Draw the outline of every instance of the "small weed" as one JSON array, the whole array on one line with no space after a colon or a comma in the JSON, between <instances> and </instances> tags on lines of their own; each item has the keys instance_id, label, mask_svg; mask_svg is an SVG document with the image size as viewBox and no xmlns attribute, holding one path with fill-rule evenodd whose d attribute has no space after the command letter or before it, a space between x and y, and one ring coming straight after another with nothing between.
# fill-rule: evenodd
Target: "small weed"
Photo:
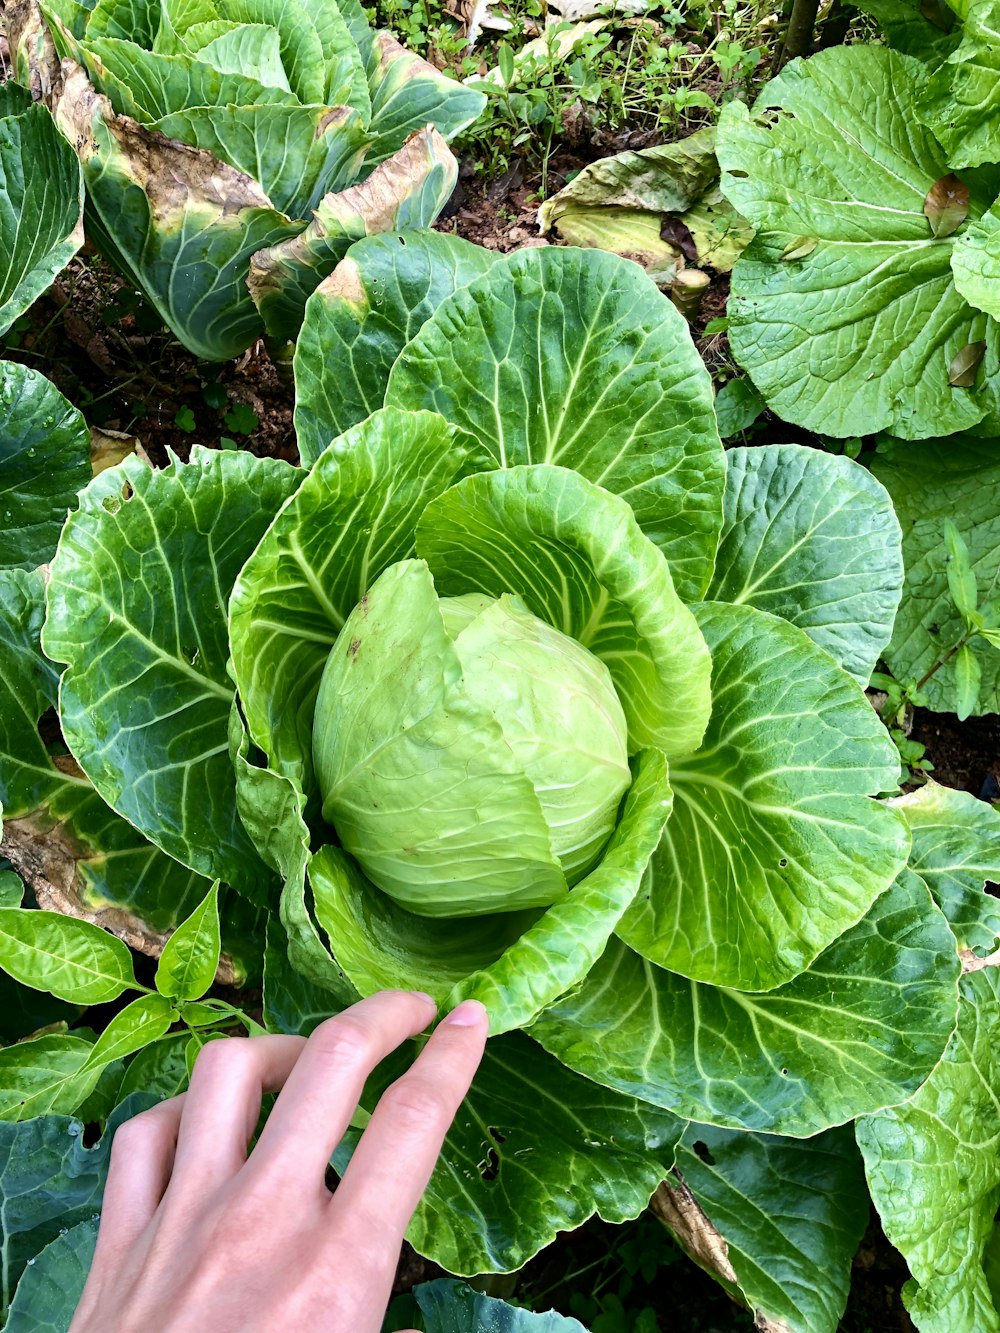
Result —
<instances>
[{"instance_id":1,"label":"small weed","mask_svg":"<svg viewBox=\"0 0 1000 1333\"><path fill-rule=\"evenodd\" d=\"M260 424L257 414L247 403L237 402L232 405L223 418L225 424L234 434L250 435Z\"/></svg>"}]
</instances>

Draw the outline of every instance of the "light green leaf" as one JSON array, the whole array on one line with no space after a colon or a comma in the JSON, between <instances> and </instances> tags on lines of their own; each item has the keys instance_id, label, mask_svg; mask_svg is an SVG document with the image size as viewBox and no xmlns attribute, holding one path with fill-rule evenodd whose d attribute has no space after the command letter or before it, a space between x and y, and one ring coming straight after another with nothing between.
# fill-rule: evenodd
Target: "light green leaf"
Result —
<instances>
[{"instance_id":1,"label":"light green leaf","mask_svg":"<svg viewBox=\"0 0 1000 1333\"><path fill-rule=\"evenodd\" d=\"M997 136L1000 130L1000 9L995 0L971 0L963 26L961 44L932 75L916 106L917 117L934 132L946 150L950 165L959 169L997 162Z\"/></svg>"},{"instance_id":2,"label":"light green leaf","mask_svg":"<svg viewBox=\"0 0 1000 1333\"><path fill-rule=\"evenodd\" d=\"M900 527L887 492L868 471L849 459L793 444L729 449L724 526L709 596L716 601L751 605L798 625L864 687L890 637L902 589L903 571Z\"/></svg>"},{"instance_id":3,"label":"light green leaf","mask_svg":"<svg viewBox=\"0 0 1000 1333\"><path fill-rule=\"evenodd\" d=\"M922 208L929 189L950 170L946 155L930 133L915 123L913 104L927 76L920 62L879 46L857 45L821 50L813 60L793 62L766 87L752 113L736 101L722 109L717 144L725 194L759 232L733 271L729 334L731 348L775 412L790 422L841 438L886 429L911 440L970 428L995 410L1000 381L997 330L991 320L965 303L952 282L951 257L963 229L947 239L934 237ZM963 346L985 340L985 363L974 388L951 387L948 368ZM980 217L996 198L1000 177L970 179L970 222ZM789 241L803 235L817 238L816 248L802 261L780 262Z\"/></svg>"},{"instance_id":4,"label":"light green leaf","mask_svg":"<svg viewBox=\"0 0 1000 1333\"><path fill-rule=\"evenodd\" d=\"M505 468L469 476L429 503L417 525L417 552L428 562L440 596L457 596L476 591L495 598L506 592L519 594L533 613L580 642L608 666L628 723L630 752L652 745L671 757L692 751L703 737L710 707L708 679L712 664L695 620L674 589L667 561L641 530L628 503L567 468L540 464Z\"/></svg>"},{"instance_id":5,"label":"light green leaf","mask_svg":"<svg viewBox=\"0 0 1000 1333\"><path fill-rule=\"evenodd\" d=\"M963 645L955 655L954 666L956 697L956 711L959 721L963 721L976 711L979 702L982 679L982 672L979 660L968 645Z\"/></svg>"},{"instance_id":6,"label":"light green leaf","mask_svg":"<svg viewBox=\"0 0 1000 1333\"><path fill-rule=\"evenodd\" d=\"M958 705L955 657L934 669L965 635L966 628L949 592L942 536L943 520L953 518L967 546L981 604L1000 594L1000 520L995 499L1000 482L1000 464L997 460L997 440L950 439L946 450L938 440L902 446L887 442L872 463L872 471L890 493L902 526L905 570L904 594L885 659L894 677L904 683L923 680L921 691L931 709L955 712ZM968 644L982 671L977 712L990 713L1000 710L1000 652L978 635Z\"/></svg>"},{"instance_id":7,"label":"light green leaf","mask_svg":"<svg viewBox=\"0 0 1000 1333\"><path fill-rule=\"evenodd\" d=\"M920 878L906 870L860 922L831 945L808 970L776 990L758 995L699 984L658 968L614 941L577 993L554 1004L531 1029L531 1035L567 1065L590 1078L691 1119L727 1127L806 1137L863 1113L900 1102L914 1093L937 1063L953 1029L959 966L953 937Z\"/></svg>"},{"instance_id":8,"label":"light green leaf","mask_svg":"<svg viewBox=\"0 0 1000 1333\"><path fill-rule=\"evenodd\" d=\"M557 227L559 240L569 246L607 251L636 262L659 287L668 287L675 281L682 259L681 251L661 236L663 214L618 207L569 205L558 217Z\"/></svg>"},{"instance_id":9,"label":"light green leaf","mask_svg":"<svg viewBox=\"0 0 1000 1333\"><path fill-rule=\"evenodd\" d=\"M161 0L97 0L96 4L81 7L90 9L83 35L88 39L99 37L123 38L148 48L152 46L161 22Z\"/></svg>"},{"instance_id":10,"label":"light green leaf","mask_svg":"<svg viewBox=\"0 0 1000 1333\"><path fill-rule=\"evenodd\" d=\"M33 103L24 91L7 84L0 102L0 252L4 257L4 270L0 282L0 334L5 333L13 323L51 284L83 244L82 210L83 194L80 165L70 144L60 135L47 108ZM7 405L0 391L0 404Z\"/></svg>"},{"instance_id":11,"label":"light green leaf","mask_svg":"<svg viewBox=\"0 0 1000 1333\"><path fill-rule=\"evenodd\" d=\"M277 30L265 24L246 24L223 20L216 24L199 25L186 34L185 39L187 47L201 62L209 64L222 74L242 74L252 78L265 87L291 91L281 58L279 34ZM211 30L217 27L223 30L213 34Z\"/></svg>"},{"instance_id":12,"label":"light green leaf","mask_svg":"<svg viewBox=\"0 0 1000 1333\"><path fill-rule=\"evenodd\" d=\"M158 964L155 981L157 991L164 996L186 1000L197 1000L209 989L215 979L221 949L218 894L219 885L215 883L193 913L177 927L165 945Z\"/></svg>"},{"instance_id":13,"label":"light green leaf","mask_svg":"<svg viewBox=\"0 0 1000 1333\"><path fill-rule=\"evenodd\" d=\"M101 1140L92 1147L84 1147L82 1122L61 1116L43 1116L22 1124L0 1123L0 1205L4 1220L0 1274L0 1320L4 1317L27 1262L65 1230L93 1217L100 1207L111 1142L116 1126L150 1104L150 1098L136 1097L123 1104L113 1115Z\"/></svg>"},{"instance_id":14,"label":"light green leaf","mask_svg":"<svg viewBox=\"0 0 1000 1333\"><path fill-rule=\"evenodd\" d=\"M353 243L368 235L431 226L446 203L457 181L458 165L443 138L430 126L415 134L361 182L321 199L308 226L294 237L262 249L252 256L247 287L272 338L290 340L296 337L304 315L305 304L323 278L331 273Z\"/></svg>"},{"instance_id":15,"label":"light green leaf","mask_svg":"<svg viewBox=\"0 0 1000 1333\"><path fill-rule=\"evenodd\" d=\"M326 95L326 55L317 26L312 17L314 7L298 0L218 0L217 9L219 16L239 24L261 24L275 28L279 34L281 59L293 92L302 104L316 104L324 102ZM330 5L318 4L315 8L317 16L329 16ZM250 104L250 99L241 99L244 104Z\"/></svg>"},{"instance_id":16,"label":"light green leaf","mask_svg":"<svg viewBox=\"0 0 1000 1333\"><path fill-rule=\"evenodd\" d=\"M88 205L88 231L101 249L137 285L173 332L192 353L206 360L226 360L239 354L263 333L263 325L246 286L251 254L295 236L303 227L272 208L259 183L203 151L196 151L114 115L110 103L95 93L81 70L68 77L53 109L58 125L72 142L80 142Z\"/></svg>"},{"instance_id":17,"label":"light green leaf","mask_svg":"<svg viewBox=\"0 0 1000 1333\"><path fill-rule=\"evenodd\" d=\"M949 590L957 610L967 622L978 607L978 596L976 576L971 564L968 548L952 519L946 519L944 523L944 536L947 555L945 560Z\"/></svg>"},{"instance_id":18,"label":"light green leaf","mask_svg":"<svg viewBox=\"0 0 1000 1333\"><path fill-rule=\"evenodd\" d=\"M430 125L448 142L478 118L486 104L486 98L482 93L457 82L417 55L401 46L388 31L375 33L369 68L369 84L371 95L371 126L379 138L368 161L372 165L385 160L398 151L412 134Z\"/></svg>"},{"instance_id":19,"label":"light green leaf","mask_svg":"<svg viewBox=\"0 0 1000 1333\"><path fill-rule=\"evenodd\" d=\"M425 1333L480 1333L488 1328L491 1333L588 1333L577 1320L553 1312L535 1313L483 1294L466 1285L446 1279L437 1279L417 1286L412 1294L422 1315Z\"/></svg>"},{"instance_id":20,"label":"light green leaf","mask_svg":"<svg viewBox=\"0 0 1000 1333\"><path fill-rule=\"evenodd\" d=\"M670 768L676 807L638 895L618 930L624 941L651 961L695 979L745 990L769 990L790 980L847 929L861 919L906 863L910 835L900 815L870 797L897 786L899 754L857 684L795 626L753 608L712 602L697 608L698 622L712 652L712 716L700 750Z\"/></svg>"},{"instance_id":21,"label":"light green leaf","mask_svg":"<svg viewBox=\"0 0 1000 1333\"><path fill-rule=\"evenodd\" d=\"M92 476L90 460L90 435L83 417L41 373L15 362L0 361L0 566L33 568L51 559L68 509L75 505L77 493ZM2 243L2 209L0 205L0 239Z\"/></svg>"},{"instance_id":22,"label":"light green leaf","mask_svg":"<svg viewBox=\"0 0 1000 1333\"><path fill-rule=\"evenodd\" d=\"M688 600L702 595L710 575L719 534L725 462L715 424L710 381L681 316L636 265L610 254L551 247L518 251L445 301L404 349L390 375L385 402L409 408L432 408L478 439L502 468L531 463L561 464L628 500L642 529L666 555L678 594Z\"/></svg>"},{"instance_id":23,"label":"light green leaf","mask_svg":"<svg viewBox=\"0 0 1000 1333\"><path fill-rule=\"evenodd\" d=\"M920 1333L998 1333L1000 1322L981 1263L1000 1199L1000 1100L1000 972L991 967L962 978L958 1027L943 1059L910 1103L858 1121L855 1132L864 1157L871 1193L887 1236L903 1255L913 1278L904 1289L904 1300Z\"/></svg>"},{"instance_id":24,"label":"light green leaf","mask_svg":"<svg viewBox=\"0 0 1000 1333\"><path fill-rule=\"evenodd\" d=\"M599 957L635 890L671 810L664 758L656 751L645 751L639 760L619 823L599 865L569 893L542 913L506 912L487 917L431 919L411 913L378 891L337 847L327 846L314 856L309 868L318 919L330 940L333 954L363 995L396 985L425 990L449 1009L463 998L478 998L489 1010L493 1034L525 1026L556 998L581 981Z\"/></svg>"},{"instance_id":25,"label":"light green leaf","mask_svg":"<svg viewBox=\"0 0 1000 1333\"><path fill-rule=\"evenodd\" d=\"M1000 318L1000 300L996 294L1000 277L1000 205L995 205L980 218L966 228L953 251L952 264L956 289L975 308L984 311L994 319ZM994 149L994 156L1000 156Z\"/></svg>"},{"instance_id":26,"label":"light green leaf","mask_svg":"<svg viewBox=\"0 0 1000 1333\"><path fill-rule=\"evenodd\" d=\"M245 106L192 107L160 118L150 127L163 134L204 149L236 169L258 179L273 208L293 219L308 220L326 193L345 189L356 179L370 139L357 112L351 107Z\"/></svg>"},{"instance_id":27,"label":"light green leaf","mask_svg":"<svg viewBox=\"0 0 1000 1333\"><path fill-rule=\"evenodd\" d=\"M5 1326L5 1333L66 1333L79 1303L90 1268L97 1239L98 1219L93 1217L61 1231L40 1253L33 1257L18 1287Z\"/></svg>"},{"instance_id":28,"label":"light green leaf","mask_svg":"<svg viewBox=\"0 0 1000 1333\"><path fill-rule=\"evenodd\" d=\"M452 235L430 231L408 230L405 235L380 234L358 240L309 299L295 351L295 425L300 458L309 467L332 440L382 406L392 365L406 344L448 296L485 272L500 256Z\"/></svg>"},{"instance_id":29,"label":"light green leaf","mask_svg":"<svg viewBox=\"0 0 1000 1333\"><path fill-rule=\"evenodd\" d=\"M20 878L15 872L8 870L0 870L0 909L6 910L20 908L24 894L24 884Z\"/></svg>"},{"instance_id":30,"label":"light green leaf","mask_svg":"<svg viewBox=\"0 0 1000 1333\"><path fill-rule=\"evenodd\" d=\"M235 577L299 478L294 469L276 460L258 460L248 453L210 451L195 447L188 465L174 461L164 470L152 471L134 459L101 473L81 496L80 508L65 527L48 584L43 646L49 657L68 664L60 689L61 721L66 742L105 800L166 852L205 877L223 879L251 897L268 881L266 872L239 820L227 737L234 690L227 671L226 601Z\"/></svg>"},{"instance_id":31,"label":"light green leaf","mask_svg":"<svg viewBox=\"0 0 1000 1333\"><path fill-rule=\"evenodd\" d=\"M517 1269L564 1230L574 1229L595 1213L614 1224L637 1216L671 1166L684 1125L668 1113L607 1091L572 1074L519 1032L491 1040L471 1090L446 1137L442 1155L406 1235L416 1250L457 1275ZM383 1061L366 1088L361 1105L370 1110L385 1087L404 1070L415 1052L411 1047ZM342 1171L360 1136L352 1129L334 1157L336 1167Z\"/></svg>"},{"instance_id":32,"label":"light green leaf","mask_svg":"<svg viewBox=\"0 0 1000 1333\"><path fill-rule=\"evenodd\" d=\"M87 922L54 912L19 909L0 909L0 967L21 983L47 992L70 1003L85 1005L109 1002L136 985L131 956L126 945L107 932Z\"/></svg>"},{"instance_id":33,"label":"light green leaf","mask_svg":"<svg viewBox=\"0 0 1000 1333\"><path fill-rule=\"evenodd\" d=\"M801 1141L690 1124L678 1154L677 1167L705 1214L724 1240L735 1277L732 1285L755 1313L760 1324L792 1333L836 1333L848 1299L852 1260L869 1220L869 1204L860 1157L850 1128L841 1128Z\"/></svg>"},{"instance_id":34,"label":"light green leaf","mask_svg":"<svg viewBox=\"0 0 1000 1333\"><path fill-rule=\"evenodd\" d=\"M151 994L138 997L113 1017L92 1047L83 1070L102 1069L115 1061L122 1060L150 1045L165 1035L176 1020L176 1013L170 1001L162 995Z\"/></svg>"},{"instance_id":35,"label":"light green leaf","mask_svg":"<svg viewBox=\"0 0 1000 1333\"><path fill-rule=\"evenodd\" d=\"M100 1065L84 1072L92 1047L89 1041L59 1033L21 1042L0 1050L0 1120L20 1122L38 1117L72 1113L85 1101L99 1081L102 1071Z\"/></svg>"},{"instance_id":36,"label":"light green leaf","mask_svg":"<svg viewBox=\"0 0 1000 1333\"><path fill-rule=\"evenodd\" d=\"M940 0L929 3L925 0L860 0L858 7L864 13L872 16L880 26L889 46L926 62L931 69L935 68L946 58L959 42L961 35L961 25L957 20L953 9Z\"/></svg>"},{"instance_id":37,"label":"light green leaf","mask_svg":"<svg viewBox=\"0 0 1000 1333\"><path fill-rule=\"evenodd\" d=\"M905 818L913 837L908 866L924 880L953 930L960 948L990 954L1000 938L1000 900L984 892L985 881L1000 881L1000 813L993 806L965 792L950 789L928 780L925 785L891 802Z\"/></svg>"},{"instance_id":38,"label":"light green leaf","mask_svg":"<svg viewBox=\"0 0 1000 1333\"><path fill-rule=\"evenodd\" d=\"M467 457L459 433L434 414L385 410L345 434L324 452L239 573L230 602L230 637L235 675L252 740L267 754L269 767L311 792L313 708L321 674L332 644L350 612L384 568L413 554L415 524L427 501L454 481Z\"/></svg>"}]
</instances>

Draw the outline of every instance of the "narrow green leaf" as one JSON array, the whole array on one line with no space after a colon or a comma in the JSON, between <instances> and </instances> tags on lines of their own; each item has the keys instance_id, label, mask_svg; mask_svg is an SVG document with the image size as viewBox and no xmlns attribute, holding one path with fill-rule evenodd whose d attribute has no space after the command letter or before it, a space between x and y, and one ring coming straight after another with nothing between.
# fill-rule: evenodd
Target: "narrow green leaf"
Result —
<instances>
[{"instance_id":1,"label":"narrow green leaf","mask_svg":"<svg viewBox=\"0 0 1000 1333\"><path fill-rule=\"evenodd\" d=\"M114 1016L92 1048L84 1067L85 1071L106 1066L114 1061L124 1059L164 1036L176 1019L176 1012L168 999L161 995L152 994L139 997Z\"/></svg>"},{"instance_id":2,"label":"narrow green leaf","mask_svg":"<svg viewBox=\"0 0 1000 1333\"><path fill-rule=\"evenodd\" d=\"M959 720L963 721L976 711L980 693L982 674L980 662L969 645L965 644L956 653L954 666L956 690L956 712Z\"/></svg>"},{"instance_id":3,"label":"narrow green leaf","mask_svg":"<svg viewBox=\"0 0 1000 1333\"><path fill-rule=\"evenodd\" d=\"M165 945L158 964L155 980L156 989L164 996L186 1000L197 1000L208 990L214 980L218 968L221 949L218 897L219 885L217 881L211 888L203 901L187 919L178 926Z\"/></svg>"},{"instance_id":4,"label":"narrow green leaf","mask_svg":"<svg viewBox=\"0 0 1000 1333\"><path fill-rule=\"evenodd\" d=\"M944 538L948 554L946 562L948 584L951 595L956 607L967 623L978 606L978 591L975 573L972 567L968 546L951 518L944 521Z\"/></svg>"},{"instance_id":5,"label":"narrow green leaf","mask_svg":"<svg viewBox=\"0 0 1000 1333\"><path fill-rule=\"evenodd\" d=\"M0 967L21 983L47 992L71 1003L86 1005L111 1001L136 984L131 956L126 945L102 929L85 921L51 912L9 908L0 910Z\"/></svg>"}]
</instances>

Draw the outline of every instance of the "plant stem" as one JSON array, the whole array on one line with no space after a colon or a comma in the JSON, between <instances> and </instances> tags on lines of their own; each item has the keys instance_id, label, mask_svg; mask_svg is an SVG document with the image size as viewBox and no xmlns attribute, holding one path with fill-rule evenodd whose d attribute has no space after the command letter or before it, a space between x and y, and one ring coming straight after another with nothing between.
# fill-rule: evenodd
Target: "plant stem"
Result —
<instances>
[{"instance_id":1,"label":"plant stem","mask_svg":"<svg viewBox=\"0 0 1000 1333\"><path fill-rule=\"evenodd\" d=\"M974 637L975 631L970 630L938 661L929 669L913 688L914 692L919 692L927 682L943 666L963 647Z\"/></svg>"},{"instance_id":2,"label":"plant stem","mask_svg":"<svg viewBox=\"0 0 1000 1333\"><path fill-rule=\"evenodd\" d=\"M820 0L793 0L792 10L784 40L774 66L774 73L778 72L786 62L809 53L812 42Z\"/></svg>"}]
</instances>

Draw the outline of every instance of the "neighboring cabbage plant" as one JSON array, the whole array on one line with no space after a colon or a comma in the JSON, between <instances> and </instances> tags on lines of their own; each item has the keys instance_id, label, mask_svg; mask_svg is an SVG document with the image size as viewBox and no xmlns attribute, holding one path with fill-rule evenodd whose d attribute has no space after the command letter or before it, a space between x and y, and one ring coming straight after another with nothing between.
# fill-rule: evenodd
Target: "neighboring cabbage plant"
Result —
<instances>
[{"instance_id":1,"label":"neighboring cabbage plant","mask_svg":"<svg viewBox=\"0 0 1000 1333\"><path fill-rule=\"evenodd\" d=\"M399 46L388 33L372 31L357 0L315 0L100 0L95 6L71 0L17 0L8 18L18 77L49 104L61 129L78 151L87 187L86 229L102 251L139 287L180 340L198 356L217 361L240 353L265 331L278 340L295 337L306 297L355 240L373 231L430 224L454 188L457 164L444 142L476 118L484 100Z\"/></svg>"}]
</instances>

